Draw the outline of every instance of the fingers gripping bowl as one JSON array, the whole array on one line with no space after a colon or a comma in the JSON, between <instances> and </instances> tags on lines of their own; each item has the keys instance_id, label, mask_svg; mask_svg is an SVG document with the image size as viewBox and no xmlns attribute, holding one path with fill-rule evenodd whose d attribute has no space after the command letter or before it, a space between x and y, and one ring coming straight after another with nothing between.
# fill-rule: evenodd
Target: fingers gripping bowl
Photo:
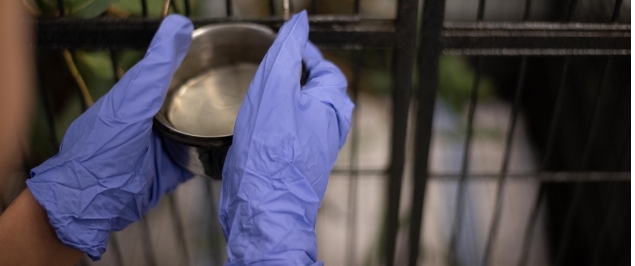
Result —
<instances>
[{"instance_id":1,"label":"fingers gripping bowl","mask_svg":"<svg viewBox=\"0 0 635 266\"><path fill-rule=\"evenodd\" d=\"M239 108L260 63L277 35L269 28L254 24L227 24L203 27L194 31L191 45L185 58L172 79L165 102L155 117L153 125L162 137L166 149L174 161L194 174L220 179L226 154L231 144L234 125Z\"/></svg>"},{"instance_id":2,"label":"fingers gripping bowl","mask_svg":"<svg viewBox=\"0 0 635 266\"><path fill-rule=\"evenodd\" d=\"M276 38L276 34L269 28L258 24L238 23L203 27L194 31L191 45L182 63L173 76L165 102L154 119L154 126L163 139L164 145L170 156L177 164L187 169L195 175L206 176L221 180L224 161L228 150L232 143L232 135L237 114L245 95L261 61ZM304 84L306 77L303 65L300 83Z\"/></svg>"}]
</instances>

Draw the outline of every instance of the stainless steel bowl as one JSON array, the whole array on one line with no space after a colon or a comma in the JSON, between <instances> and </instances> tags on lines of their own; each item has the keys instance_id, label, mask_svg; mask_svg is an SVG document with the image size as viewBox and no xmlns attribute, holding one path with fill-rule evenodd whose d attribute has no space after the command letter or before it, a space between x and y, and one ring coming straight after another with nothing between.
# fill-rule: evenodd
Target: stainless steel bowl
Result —
<instances>
[{"instance_id":1,"label":"stainless steel bowl","mask_svg":"<svg viewBox=\"0 0 635 266\"><path fill-rule=\"evenodd\" d=\"M154 126L161 136L165 147L174 161L194 174L220 179L226 154L231 144L236 115L258 66L276 37L275 33L267 27L255 24L226 24L203 27L194 31L192 43L185 58L173 77L165 102L155 117Z\"/></svg>"}]
</instances>

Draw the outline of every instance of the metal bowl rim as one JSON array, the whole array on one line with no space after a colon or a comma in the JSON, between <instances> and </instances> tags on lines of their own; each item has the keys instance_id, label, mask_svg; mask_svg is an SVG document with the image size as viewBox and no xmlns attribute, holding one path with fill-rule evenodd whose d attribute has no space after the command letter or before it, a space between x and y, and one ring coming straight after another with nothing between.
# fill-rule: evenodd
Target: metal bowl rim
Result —
<instances>
[{"instance_id":1,"label":"metal bowl rim","mask_svg":"<svg viewBox=\"0 0 635 266\"><path fill-rule=\"evenodd\" d=\"M208 136L186 133L175 128L166 121L162 121L166 118L160 118L158 113L154 117L154 121L160 124L159 130L170 135L181 135L191 141L186 141L191 145L199 146L198 142L207 141L225 141L233 136L233 134L220 135L214 136ZM275 32L271 29L263 25L252 23L226 23L222 24L219 24L204 26L193 31L192 37L193 41L196 38L220 29L238 27L251 29L261 31L268 34L273 34L275 37ZM183 141L183 138L178 138L182 141Z\"/></svg>"}]
</instances>

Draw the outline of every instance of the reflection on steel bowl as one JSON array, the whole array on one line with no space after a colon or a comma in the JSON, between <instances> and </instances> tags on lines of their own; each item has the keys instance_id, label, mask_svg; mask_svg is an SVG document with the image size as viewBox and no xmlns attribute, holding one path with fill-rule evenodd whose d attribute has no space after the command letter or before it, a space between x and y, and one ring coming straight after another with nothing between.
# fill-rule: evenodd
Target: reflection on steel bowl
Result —
<instances>
[{"instance_id":1,"label":"reflection on steel bowl","mask_svg":"<svg viewBox=\"0 0 635 266\"><path fill-rule=\"evenodd\" d=\"M275 39L276 35L271 29L259 24L234 24L214 25L200 28L194 31L192 43L186 56L173 78L164 104L155 117L155 127L163 139L164 146L174 161L194 174L220 179L226 154L232 142L232 136L236 117L243 99L254 76L258 66Z\"/></svg>"}]
</instances>

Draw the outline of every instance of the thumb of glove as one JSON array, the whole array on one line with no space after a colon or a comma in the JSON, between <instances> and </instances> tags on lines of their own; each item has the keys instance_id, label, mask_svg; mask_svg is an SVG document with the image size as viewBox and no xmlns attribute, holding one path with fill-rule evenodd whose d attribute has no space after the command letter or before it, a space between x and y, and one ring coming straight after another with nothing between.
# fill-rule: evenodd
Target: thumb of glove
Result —
<instances>
[{"instance_id":1,"label":"thumb of glove","mask_svg":"<svg viewBox=\"0 0 635 266\"><path fill-rule=\"evenodd\" d=\"M100 114L110 116L122 122L134 122L146 119L151 119L158 111L164 102L170 82L174 73L185 57L192 40L193 25L189 19L179 15L170 15L164 19L153 39L144 58L126 73L122 79L113 87L105 101Z\"/></svg>"}]
</instances>

